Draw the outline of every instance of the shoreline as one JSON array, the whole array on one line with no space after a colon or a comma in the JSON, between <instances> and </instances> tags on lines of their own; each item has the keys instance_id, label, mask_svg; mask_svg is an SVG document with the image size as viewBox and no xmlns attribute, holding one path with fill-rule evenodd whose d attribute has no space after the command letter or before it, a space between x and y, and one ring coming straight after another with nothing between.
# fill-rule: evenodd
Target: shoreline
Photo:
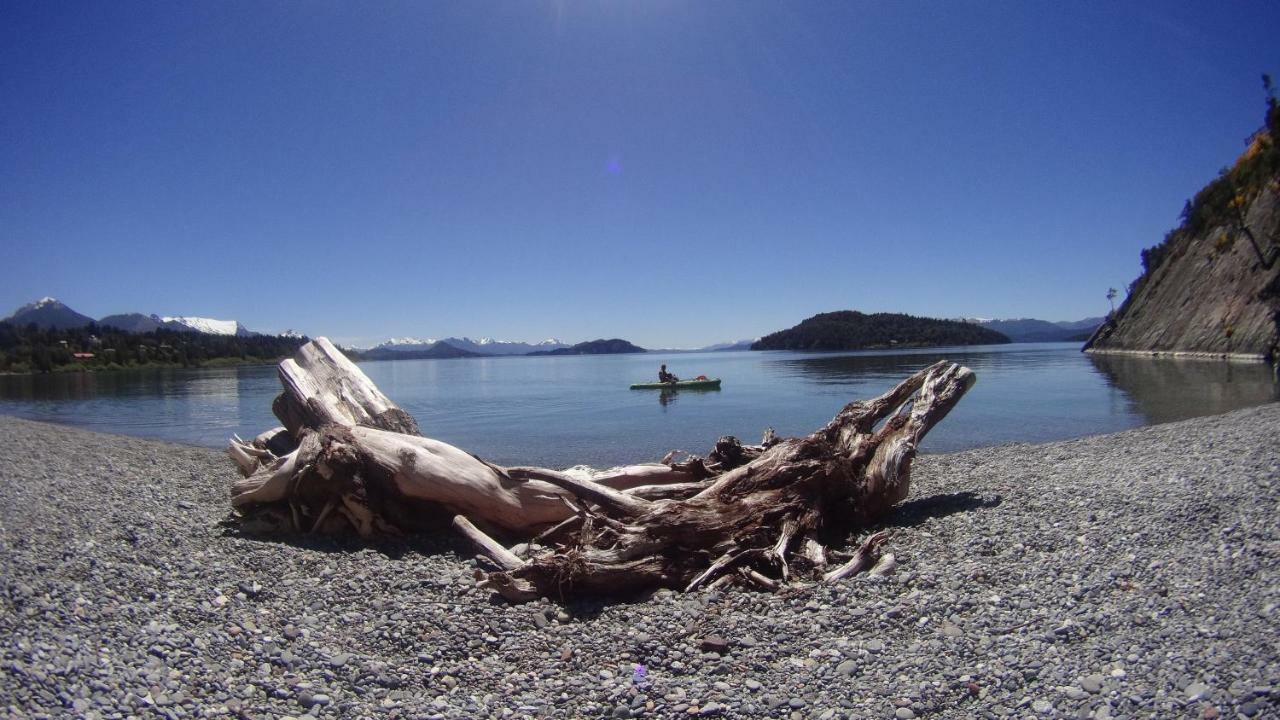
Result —
<instances>
[{"instance_id":1,"label":"shoreline","mask_svg":"<svg viewBox=\"0 0 1280 720\"><path fill-rule=\"evenodd\" d=\"M286 357L281 357L273 360L224 362L216 360L207 361L199 365L187 365L158 363L143 365L109 367L77 366L60 366L49 372L0 372L0 376L11 377L34 377L73 374L90 374L158 370L195 370L233 367L277 365Z\"/></svg>"},{"instance_id":2,"label":"shoreline","mask_svg":"<svg viewBox=\"0 0 1280 720\"><path fill-rule=\"evenodd\" d=\"M1205 360L1250 363L1271 363L1265 353L1220 353L1193 351L1147 350L1086 348L1082 351L1089 354L1148 357L1174 359Z\"/></svg>"},{"instance_id":3,"label":"shoreline","mask_svg":"<svg viewBox=\"0 0 1280 720\"><path fill-rule=\"evenodd\" d=\"M259 538L225 525L233 466L222 452L0 416L0 604L0 631L9 638L0 667L0 691L10 715L105 717L153 712L193 717L314 715L318 717L797 717L801 718L1202 716L1210 706L1223 717L1264 717L1280 703L1280 656L1272 636L1280 611L1275 549L1280 533L1280 403L1230 413L1047 444L1015 444L918 457L910 497L887 523L899 570L887 579L861 578L774 595L738 590L684 594L661 591L642 599L506 605L474 587L472 551L447 533L374 542L316 537ZM704 649L711 634L726 640L727 648Z\"/></svg>"}]
</instances>

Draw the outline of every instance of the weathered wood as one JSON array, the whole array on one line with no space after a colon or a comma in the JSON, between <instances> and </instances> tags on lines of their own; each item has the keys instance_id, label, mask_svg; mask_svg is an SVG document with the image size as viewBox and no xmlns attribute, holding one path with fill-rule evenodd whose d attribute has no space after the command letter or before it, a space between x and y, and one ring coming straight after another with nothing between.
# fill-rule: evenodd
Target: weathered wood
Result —
<instances>
[{"instance_id":1,"label":"weathered wood","mask_svg":"<svg viewBox=\"0 0 1280 720\"><path fill-rule=\"evenodd\" d=\"M651 502L595 482L591 480L579 478L569 474L540 468L517 467L508 469L507 473L509 477L518 480L544 481L571 492L577 496L628 517L640 515L650 509Z\"/></svg>"},{"instance_id":2,"label":"weathered wood","mask_svg":"<svg viewBox=\"0 0 1280 720\"><path fill-rule=\"evenodd\" d=\"M867 572L869 576L876 577L884 577L891 574L896 570L897 566L896 558L893 553L884 553L872 568Z\"/></svg>"},{"instance_id":3,"label":"weathered wood","mask_svg":"<svg viewBox=\"0 0 1280 720\"><path fill-rule=\"evenodd\" d=\"M367 376L326 338L320 337L301 347L295 358L280 362L279 375L285 391L273 404L273 410L284 425L295 437L305 428L317 428L327 425L360 425L413 435L420 434L416 421L382 393Z\"/></svg>"},{"instance_id":4,"label":"weathered wood","mask_svg":"<svg viewBox=\"0 0 1280 720\"><path fill-rule=\"evenodd\" d=\"M851 559L836 569L826 573L822 576L823 582L831 582L849 577L870 570L877 562L877 549L888 539L888 534L882 531L871 536L862 544Z\"/></svg>"},{"instance_id":5,"label":"weathered wood","mask_svg":"<svg viewBox=\"0 0 1280 720\"><path fill-rule=\"evenodd\" d=\"M492 538L478 529L465 516L460 515L453 517L453 528L469 540L500 568L504 570L515 570L523 566L524 561Z\"/></svg>"},{"instance_id":6,"label":"weathered wood","mask_svg":"<svg viewBox=\"0 0 1280 720\"><path fill-rule=\"evenodd\" d=\"M259 458L249 453L247 447L237 438L228 446L228 453L237 465L242 475L247 477L253 474L259 466Z\"/></svg>"},{"instance_id":7,"label":"weathered wood","mask_svg":"<svg viewBox=\"0 0 1280 720\"><path fill-rule=\"evenodd\" d=\"M325 477L342 479L346 483L343 492L355 496L384 518L395 516L403 523L417 525L404 511L418 509L423 502L439 507L442 513L459 514L482 519L486 524L517 534L525 535L563 520L572 514L562 501L566 494L554 485L537 480L517 481L507 476L499 469L449 444L423 437L406 435L376 428L328 426L322 434L322 449L316 460L316 472ZM438 517L431 517L424 524L433 524ZM409 507L405 501L418 501Z\"/></svg>"},{"instance_id":8,"label":"weathered wood","mask_svg":"<svg viewBox=\"0 0 1280 720\"><path fill-rule=\"evenodd\" d=\"M918 372L877 398L850 403L827 425L805 438L778 439L770 429L761 445L743 446L733 437L722 437L705 460L694 456L676 463L674 450L663 462L596 472L496 466L451 445L417 435L417 423L393 403L323 337L280 366L284 392L274 406L292 442L279 444L280 432L265 433L249 443L235 439L228 451L247 478L232 485L232 504L245 515L270 507L302 531L328 530L344 524L363 534L409 530L450 522L501 569L480 575L481 583L513 601L581 593L617 593L655 586L687 589L736 583L770 590L793 582L832 581L870 570L891 571L892 557L877 567L886 533L873 534L843 566L827 572L828 547L844 546L850 535L878 520L908 495L911 465L922 437L950 411L974 381L971 371L942 361ZM537 538L545 547L522 560L467 518L517 539ZM296 447L280 457L267 447L274 441L278 450Z\"/></svg>"}]
</instances>

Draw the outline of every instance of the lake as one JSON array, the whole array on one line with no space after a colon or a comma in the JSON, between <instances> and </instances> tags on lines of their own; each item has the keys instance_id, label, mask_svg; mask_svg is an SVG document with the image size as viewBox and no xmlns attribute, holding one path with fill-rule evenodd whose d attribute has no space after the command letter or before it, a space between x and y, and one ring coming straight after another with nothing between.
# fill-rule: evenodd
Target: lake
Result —
<instances>
[{"instance_id":1,"label":"lake","mask_svg":"<svg viewBox=\"0 0 1280 720\"><path fill-rule=\"evenodd\" d=\"M606 466L657 459L673 448L706 454L720 435L734 434L746 442L757 442L767 426L784 436L807 434L824 424L849 401L879 394L913 372L943 357L975 371L978 383L923 443L923 452L940 452L1009 443L1066 439L1217 413L1279 399L1270 365L1083 354L1073 343L979 346L839 353L735 352L549 357L520 357L368 362L359 366L392 399L417 418L424 433L501 464ZM269 409L280 388L273 365L195 370L170 369L33 376L0 376L0 414L191 444L223 448L233 432L248 437L278 424ZM724 380L720 391L631 391L629 383L654 380L661 362L683 379L703 374Z\"/></svg>"}]
</instances>

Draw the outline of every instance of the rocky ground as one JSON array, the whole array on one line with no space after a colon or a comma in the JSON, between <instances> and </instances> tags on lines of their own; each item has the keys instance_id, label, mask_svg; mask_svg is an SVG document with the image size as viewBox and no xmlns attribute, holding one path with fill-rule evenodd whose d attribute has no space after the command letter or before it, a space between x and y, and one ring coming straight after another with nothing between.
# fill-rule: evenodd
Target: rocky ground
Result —
<instances>
[{"instance_id":1,"label":"rocky ground","mask_svg":"<svg viewBox=\"0 0 1280 720\"><path fill-rule=\"evenodd\" d=\"M0 417L0 715L110 717L667 717L896 718L927 717L1277 717L1280 713L1280 515L1280 404L1072 442L1011 446L920 458L912 498L891 522L899 572L884 580L864 578L772 596L753 592L659 593L629 602L508 605L473 587L471 552L447 536L366 545L316 538L266 540L243 536L228 519L229 459L216 452Z\"/></svg>"}]
</instances>

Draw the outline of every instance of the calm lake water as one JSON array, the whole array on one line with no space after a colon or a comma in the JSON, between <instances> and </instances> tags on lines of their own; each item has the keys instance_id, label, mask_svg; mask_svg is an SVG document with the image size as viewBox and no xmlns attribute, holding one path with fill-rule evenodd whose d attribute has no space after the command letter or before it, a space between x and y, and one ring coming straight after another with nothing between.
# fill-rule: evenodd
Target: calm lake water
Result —
<instances>
[{"instance_id":1,"label":"calm lake water","mask_svg":"<svg viewBox=\"0 0 1280 720\"><path fill-rule=\"evenodd\" d=\"M1278 400L1275 376L1268 365L1084 355L1075 343L961 347L829 354L754 352L432 360L363 363L361 367L386 394L417 418L424 433L499 463L563 467L579 463L601 466L656 459L674 448L704 454L720 435L731 434L755 443L770 425L781 435L805 435L827 422L846 402L879 394L909 374L942 357L969 366L979 382L924 442L925 453L1010 443L1066 439L1221 412ZM0 377L0 413L106 431L221 448L233 432L249 437L278 424L269 408L280 387L273 366ZM654 379L661 362L682 378L703 374L724 379L721 391L629 391L629 383Z\"/></svg>"}]
</instances>

